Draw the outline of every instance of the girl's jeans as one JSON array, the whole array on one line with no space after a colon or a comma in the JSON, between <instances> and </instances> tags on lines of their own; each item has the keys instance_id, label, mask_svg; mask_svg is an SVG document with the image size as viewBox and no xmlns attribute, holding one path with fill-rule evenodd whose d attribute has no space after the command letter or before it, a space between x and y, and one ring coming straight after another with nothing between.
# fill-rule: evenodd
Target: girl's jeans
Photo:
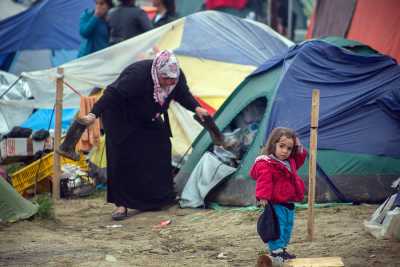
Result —
<instances>
[{"instance_id":1,"label":"girl's jeans","mask_svg":"<svg viewBox=\"0 0 400 267\"><path fill-rule=\"evenodd\" d=\"M276 240L268 242L269 249L271 252L278 249L282 249L287 247L290 240L293 227L293 225L295 217L295 209L291 210L284 206L277 204L273 204L273 207L277 216L278 222L279 222L280 232L280 238Z\"/></svg>"}]
</instances>

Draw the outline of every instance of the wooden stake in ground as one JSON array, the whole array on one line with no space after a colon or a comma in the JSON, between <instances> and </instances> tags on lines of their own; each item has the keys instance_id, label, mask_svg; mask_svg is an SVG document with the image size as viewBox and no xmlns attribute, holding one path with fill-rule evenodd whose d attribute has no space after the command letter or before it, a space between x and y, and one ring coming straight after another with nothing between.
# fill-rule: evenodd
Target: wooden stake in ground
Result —
<instances>
[{"instance_id":1,"label":"wooden stake in ground","mask_svg":"<svg viewBox=\"0 0 400 267\"><path fill-rule=\"evenodd\" d=\"M311 119L310 140L309 163L309 171L308 175L309 179L308 198L308 226L307 230L308 234L308 240L312 241L314 237L314 207L315 197L316 175L316 168L317 146L317 142L319 111L319 99L320 97L319 90L313 90L312 95Z\"/></svg>"},{"instance_id":2,"label":"wooden stake in ground","mask_svg":"<svg viewBox=\"0 0 400 267\"><path fill-rule=\"evenodd\" d=\"M55 113L55 119L54 142L54 150L60 146L61 140L61 134L62 112L63 88L63 84L64 72L63 68L57 68L56 92ZM58 200L60 197L60 187L61 165L61 159L59 153L53 153L54 157L53 173L52 182L52 195L54 200Z\"/></svg>"}]
</instances>

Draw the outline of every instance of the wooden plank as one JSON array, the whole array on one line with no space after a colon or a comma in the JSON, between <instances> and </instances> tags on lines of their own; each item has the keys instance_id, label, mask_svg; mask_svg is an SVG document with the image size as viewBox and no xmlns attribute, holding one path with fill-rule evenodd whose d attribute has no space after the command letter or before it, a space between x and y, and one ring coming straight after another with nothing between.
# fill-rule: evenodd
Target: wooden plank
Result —
<instances>
[{"instance_id":1,"label":"wooden plank","mask_svg":"<svg viewBox=\"0 0 400 267\"><path fill-rule=\"evenodd\" d=\"M64 72L63 68L58 68L57 71L56 90L55 114L55 119L54 142L54 149L59 148L61 141L61 134L62 112L63 88L63 78ZM52 193L53 199L58 200L60 197L60 186L61 166L61 162L60 156L57 152L53 154L54 159L52 183Z\"/></svg>"},{"instance_id":2,"label":"wooden plank","mask_svg":"<svg viewBox=\"0 0 400 267\"><path fill-rule=\"evenodd\" d=\"M345 265L340 257L322 257L320 258L298 258L291 260L285 262L284 267L342 267Z\"/></svg>"},{"instance_id":3,"label":"wooden plank","mask_svg":"<svg viewBox=\"0 0 400 267\"><path fill-rule=\"evenodd\" d=\"M309 171L308 175L309 179L308 200L308 220L307 233L308 233L307 237L310 242L314 239L314 209L315 195L316 173L316 168L317 146L317 133L318 129L319 109L319 90L313 90L312 95L311 120L310 146L309 157Z\"/></svg>"}]
</instances>

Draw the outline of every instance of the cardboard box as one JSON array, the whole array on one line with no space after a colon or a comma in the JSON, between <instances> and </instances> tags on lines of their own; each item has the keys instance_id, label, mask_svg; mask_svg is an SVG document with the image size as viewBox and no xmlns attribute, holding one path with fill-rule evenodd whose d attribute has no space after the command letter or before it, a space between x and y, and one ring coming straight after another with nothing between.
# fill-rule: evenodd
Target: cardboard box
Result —
<instances>
[{"instance_id":1,"label":"cardboard box","mask_svg":"<svg viewBox=\"0 0 400 267\"><path fill-rule=\"evenodd\" d=\"M0 158L3 160L12 157L16 157L33 156L39 151L50 149L51 151L53 148L53 142L51 137L43 141L35 141L30 138L7 138L0 141Z\"/></svg>"}]
</instances>

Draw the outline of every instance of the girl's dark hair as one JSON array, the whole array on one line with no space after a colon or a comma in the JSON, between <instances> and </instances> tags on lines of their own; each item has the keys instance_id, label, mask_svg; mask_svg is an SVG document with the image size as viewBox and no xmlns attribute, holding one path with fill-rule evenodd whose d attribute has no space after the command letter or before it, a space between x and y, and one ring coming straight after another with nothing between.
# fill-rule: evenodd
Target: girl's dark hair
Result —
<instances>
[{"instance_id":1,"label":"girl's dark hair","mask_svg":"<svg viewBox=\"0 0 400 267\"><path fill-rule=\"evenodd\" d=\"M175 15L176 11L176 9L175 0L162 0L163 3L166 9L168 14L173 15Z\"/></svg>"},{"instance_id":2,"label":"girl's dark hair","mask_svg":"<svg viewBox=\"0 0 400 267\"><path fill-rule=\"evenodd\" d=\"M294 146L291 153L290 157L292 157L297 153L296 138L297 136L293 129L281 127L276 127L278 128L274 128L268 138L267 142L261 150L261 154L266 155L274 154L276 149L276 145L279 141L282 136L293 139Z\"/></svg>"}]
</instances>

